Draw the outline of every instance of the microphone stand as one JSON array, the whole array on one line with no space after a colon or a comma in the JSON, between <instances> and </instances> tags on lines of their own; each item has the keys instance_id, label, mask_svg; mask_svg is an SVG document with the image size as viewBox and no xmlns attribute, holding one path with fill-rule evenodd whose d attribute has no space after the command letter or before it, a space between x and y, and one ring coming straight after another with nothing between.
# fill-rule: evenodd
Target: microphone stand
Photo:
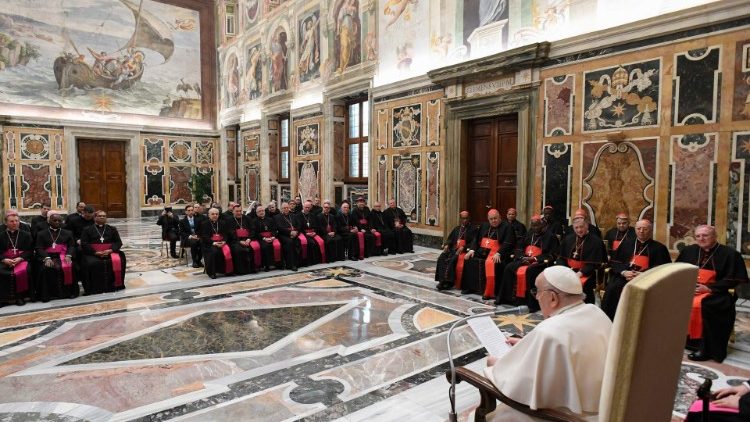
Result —
<instances>
[{"instance_id":1,"label":"microphone stand","mask_svg":"<svg viewBox=\"0 0 750 422\"><path fill-rule=\"evenodd\" d=\"M512 313L517 311L520 312L522 308L520 305L519 307L503 310L499 310L472 315L464 317L454 322L451 326L446 337L449 363L450 367L451 381L451 385L449 388L449 397L451 408L449 415L449 422L457 422L457 418L455 398L456 375L451 346L451 337L453 332L457 325L468 320L483 317Z\"/></svg>"}]
</instances>

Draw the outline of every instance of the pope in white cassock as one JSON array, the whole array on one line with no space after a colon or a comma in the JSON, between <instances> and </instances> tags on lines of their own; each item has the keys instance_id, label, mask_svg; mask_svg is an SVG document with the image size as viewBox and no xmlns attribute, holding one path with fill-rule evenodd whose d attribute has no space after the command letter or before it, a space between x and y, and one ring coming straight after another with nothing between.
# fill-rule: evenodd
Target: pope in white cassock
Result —
<instances>
[{"instance_id":1,"label":"pope in white cassock","mask_svg":"<svg viewBox=\"0 0 750 422\"><path fill-rule=\"evenodd\" d=\"M569 268L561 266L553 266L544 270L536 279L536 289L531 290L538 301L545 319L522 339L511 338L512 350L500 357L489 357L485 374L503 394L518 402L526 404L532 409L554 409L574 414L587 420L596 421L598 417L599 400L603 377L607 350L612 323L605 313L594 305L583 303L582 285L577 275ZM500 403L496 410L488 416L487 421L532 421L537 420Z\"/></svg>"}]
</instances>

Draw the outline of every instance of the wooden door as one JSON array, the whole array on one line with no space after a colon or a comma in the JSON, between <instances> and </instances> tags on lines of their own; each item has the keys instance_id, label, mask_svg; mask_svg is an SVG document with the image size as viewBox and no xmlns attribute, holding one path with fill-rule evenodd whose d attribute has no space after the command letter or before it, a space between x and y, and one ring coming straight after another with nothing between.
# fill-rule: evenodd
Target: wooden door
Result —
<instances>
[{"instance_id":1,"label":"wooden door","mask_svg":"<svg viewBox=\"0 0 750 422\"><path fill-rule=\"evenodd\" d=\"M468 191L466 208L471 214L473 222L485 222L488 209L497 208L503 217L507 208L516 206L518 136L517 131L517 115L479 119L468 122L468 158L467 167Z\"/></svg>"},{"instance_id":2,"label":"wooden door","mask_svg":"<svg viewBox=\"0 0 750 422\"><path fill-rule=\"evenodd\" d=\"M105 210L109 217L126 217L126 194L127 190L126 181L125 142L115 141L89 140L78 140L78 149L80 185L80 197L82 201L98 210Z\"/></svg>"}]
</instances>

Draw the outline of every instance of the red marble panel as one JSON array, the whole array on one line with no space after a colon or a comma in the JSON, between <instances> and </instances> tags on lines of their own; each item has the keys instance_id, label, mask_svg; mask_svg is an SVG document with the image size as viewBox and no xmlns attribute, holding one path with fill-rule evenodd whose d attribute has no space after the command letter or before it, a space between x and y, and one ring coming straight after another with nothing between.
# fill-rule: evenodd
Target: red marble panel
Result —
<instances>
[{"instance_id":1,"label":"red marble panel","mask_svg":"<svg viewBox=\"0 0 750 422\"><path fill-rule=\"evenodd\" d=\"M572 134L572 127L575 81L575 75L566 75L547 79L544 82L545 109L544 122L544 131L545 137L567 135Z\"/></svg>"},{"instance_id":2,"label":"red marble panel","mask_svg":"<svg viewBox=\"0 0 750 422\"><path fill-rule=\"evenodd\" d=\"M437 99L433 100L427 101L426 106L426 134L427 138L426 143L429 146L435 145L435 146L440 144L440 128L442 116L441 111L441 100Z\"/></svg>"},{"instance_id":3,"label":"red marble panel","mask_svg":"<svg viewBox=\"0 0 750 422\"><path fill-rule=\"evenodd\" d=\"M333 160L333 177L334 181L342 181L345 179L346 171L344 158L346 153L345 148L345 139L344 141L345 134L344 130L345 130L343 122L335 122L333 126L334 136L334 157L338 158Z\"/></svg>"},{"instance_id":4,"label":"red marble panel","mask_svg":"<svg viewBox=\"0 0 750 422\"><path fill-rule=\"evenodd\" d=\"M170 199L171 203L186 203L192 201L192 194L189 185L192 174L192 167L170 167L170 180L169 184L170 188Z\"/></svg>"},{"instance_id":5,"label":"red marble panel","mask_svg":"<svg viewBox=\"0 0 750 422\"><path fill-rule=\"evenodd\" d=\"M673 136L670 141L670 163L672 176L670 194L671 199L669 220L669 248L675 250L682 245L693 243L693 231L696 226L713 221L714 172L716 160L718 135L714 133Z\"/></svg>"},{"instance_id":6,"label":"red marble panel","mask_svg":"<svg viewBox=\"0 0 750 422\"><path fill-rule=\"evenodd\" d=\"M377 200L382 203L387 200L387 156L382 155L378 157L378 161L377 190Z\"/></svg>"},{"instance_id":7,"label":"red marble panel","mask_svg":"<svg viewBox=\"0 0 750 422\"><path fill-rule=\"evenodd\" d=\"M22 201L21 206L26 209L41 205L45 203L51 203L51 191L50 166L47 164L21 164L21 191Z\"/></svg>"},{"instance_id":8,"label":"red marble panel","mask_svg":"<svg viewBox=\"0 0 750 422\"><path fill-rule=\"evenodd\" d=\"M390 133L389 126L389 109L385 108L374 111L376 114L376 122L377 122L375 134L376 139L377 143L377 149L383 149L387 148L388 142L388 137Z\"/></svg>"},{"instance_id":9,"label":"red marble panel","mask_svg":"<svg viewBox=\"0 0 750 422\"><path fill-rule=\"evenodd\" d=\"M589 210L593 222L605 230L615 225L615 215L620 212L627 212L633 221L640 218L653 219L653 206L655 198L655 173L658 139L640 139L616 143L606 142L585 143L583 147L583 178L581 190L583 199L582 205Z\"/></svg>"},{"instance_id":10,"label":"red marble panel","mask_svg":"<svg viewBox=\"0 0 750 422\"><path fill-rule=\"evenodd\" d=\"M251 166L246 169L245 181L246 197L247 203L250 203L252 201L258 201L260 198L260 174L259 169L255 166Z\"/></svg>"},{"instance_id":11,"label":"red marble panel","mask_svg":"<svg viewBox=\"0 0 750 422\"><path fill-rule=\"evenodd\" d=\"M439 226L440 208L440 152L429 152L427 155L427 169L426 196L427 194L426 207L425 224L432 226Z\"/></svg>"},{"instance_id":12,"label":"red marble panel","mask_svg":"<svg viewBox=\"0 0 750 422\"><path fill-rule=\"evenodd\" d=\"M231 139L227 141L227 179L232 180L236 179L237 169L237 144L236 140Z\"/></svg>"}]
</instances>

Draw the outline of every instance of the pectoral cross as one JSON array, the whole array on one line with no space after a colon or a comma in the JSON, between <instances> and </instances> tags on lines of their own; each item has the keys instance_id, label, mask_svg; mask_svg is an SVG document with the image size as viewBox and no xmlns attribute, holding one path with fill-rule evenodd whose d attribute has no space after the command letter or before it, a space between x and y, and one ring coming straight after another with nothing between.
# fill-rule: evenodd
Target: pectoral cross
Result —
<instances>
[{"instance_id":1,"label":"pectoral cross","mask_svg":"<svg viewBox=\"0 0 750 422\"><path fill-rule=\"evenodd\" d=\"M577 259L578 257L578 252L574 252L572 256L574 258L572 259Z\"/></svg>"},{"instance_id":2,"label":"pectoral cross","mask_svg":"<svg viewBox=\"0 0 750 422\"><path fill-rule=\"evenodd\" d=\"M103 243L104 241L104 237L103 236L98 239L100 239L100 243Z\"/></svg>"},{"instance_id":3,"label":"pectoral cross","mask_svg":"<svg viewBox=\"0 0 750 422\"><path fill-rule=\"evenodd\" d=\"M489 238L488 240L485 241L485 246L489 246L490 242Z\"/></svg>"},{"instance_id":4,"label":"pectoral cross","mask_svg":"<svg viewBox=\"0 0 750 422\"><path fill-rule=\"evenodd\" d=\"M55 247L56 249L56 245L57 246L55 242L53 242L52 245L53 250Z\"/></svg>"},{"instance_id":5,"label":"pectoral cross","mask_svg":"<svg viewBox=\"0 0 750 422\"><path fill-rule=\"evenodd\" d=\"M14 255L18 254L17 253L17 249L15 248L12 249Z\"/></svg>"}]
</instances>

